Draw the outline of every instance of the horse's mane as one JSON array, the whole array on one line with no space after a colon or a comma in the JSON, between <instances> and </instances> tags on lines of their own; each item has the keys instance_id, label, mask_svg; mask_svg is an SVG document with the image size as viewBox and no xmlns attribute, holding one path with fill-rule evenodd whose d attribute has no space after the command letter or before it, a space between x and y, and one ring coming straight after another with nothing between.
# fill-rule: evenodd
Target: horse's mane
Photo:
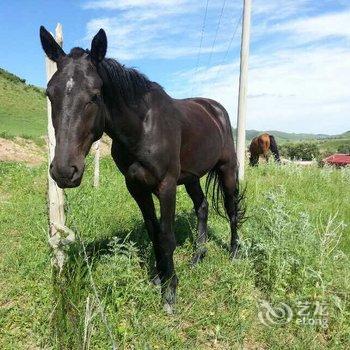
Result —
<instances>
[{"instance_id":1,"label":"horse's mane","mask_svg":"<svg viewBox=\"0 0 350 350\"><path fill-rule=\"evenodd\" d=\"M133 105L137 103L144 94L148 92L155 83L153 83L143 74L136 69L132 68L128 68L111 58L104 58L98 66L98 72L103 82L103 89L104 95L112 99L117 103L122 101L127 105ZM70 51L69 56L75 59L90 53L89 50L85 50L81 48L77 47Z\"/></svg>"},{"instance_id":2,"label":"horse's mane","mask_svg":"<svg viewBox=\"0 0 350 350\"><path fill-rule=\"evenodd\" d=\"M123 100L127 105L132 105L137 103L141 97L151 89L152 82L143 74L133 68L127 68L119 63L115 60L110 58L106 58L99 64L98 70L99 74L103 81L104 85L103 89L106 94L114 98L117 96Z\"/></svg>"}]
</instances>

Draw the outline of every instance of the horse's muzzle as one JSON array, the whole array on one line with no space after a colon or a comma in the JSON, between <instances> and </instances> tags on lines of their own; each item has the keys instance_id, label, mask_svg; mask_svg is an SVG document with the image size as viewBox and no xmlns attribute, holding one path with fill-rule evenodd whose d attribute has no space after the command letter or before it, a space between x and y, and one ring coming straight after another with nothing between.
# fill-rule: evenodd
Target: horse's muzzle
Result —
<instances>
[{"instance_id":1,"label":"horse's muzzle","mask_svg":"<svg viewBox=\"0 0 350 350\"><path fill-rule=\"evenodd\" d=\"M53 161L50 165L50 174L53 180L57 183L58 187L63 188L61 189L67 188L71 188L78 187L81 183L84 170L84 166L82 169L75 165L64 166L58 167Z\"/></svg>"}]
</instances>

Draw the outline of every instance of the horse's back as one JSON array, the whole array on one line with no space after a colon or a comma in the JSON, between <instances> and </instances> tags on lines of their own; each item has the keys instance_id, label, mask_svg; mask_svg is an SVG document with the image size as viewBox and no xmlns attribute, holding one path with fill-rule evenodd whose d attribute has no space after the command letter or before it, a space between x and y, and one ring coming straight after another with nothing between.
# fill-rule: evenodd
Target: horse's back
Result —
<instances>
[{"instance_id":1,"label":"horse's back","mask_svg":"<svg viewBox=\"0 0 350 350\"><path fill-rule=\"evenodd\" d=\"M217 101L210 99L196 97L198 98L191 98L179 100L174 100L177 108L181 111L185 121L186 126L190 129L205 127L210 134L218 134L226 141L227 136L232 137L232 133L231 126L228 114L224 107Z\"/></svg>"},{"instance_id":2,"label":"horse's back","mask_svg":"<svg viewBox=\"0 0 350 350\"><path fill-rule=\"evenodd\" d=\"M266 133L265 133L261 135L260 134L259 141L262 153L265 155L266 155L270 147L270 135Z\"/></svg>"}]
</instances>

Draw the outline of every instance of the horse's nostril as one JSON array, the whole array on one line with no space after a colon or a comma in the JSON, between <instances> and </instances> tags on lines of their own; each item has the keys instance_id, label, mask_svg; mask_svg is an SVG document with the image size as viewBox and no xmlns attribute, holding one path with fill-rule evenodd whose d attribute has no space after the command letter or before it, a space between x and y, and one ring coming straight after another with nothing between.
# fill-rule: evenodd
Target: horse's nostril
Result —
<instances>
[{"instance_id":1,"label":"horse's nostril","mask_svg":"<svg viewBox=\"0 0 350 350\"><path fill-rule=\"evenodd\" d=\"M79 166L77 163L77 165L67 164L60 164L56 162L52 162L50 165L50 174L52 178L62 186L65 187L71 187L71 184L77 183L81 177L82 175L82 171Z\"/></svg>"},{"instance_id":2,"label":"horse's nostril","mask_svg":"<svg viewBox=\"0 0 350 350\"><path fill-rule=\"evenodd\" d=\"M71 179L73 182L76 178L79 172L79 170L77 166L74 165L71 167L72 171Z\"/></svg>"}]
</instances>

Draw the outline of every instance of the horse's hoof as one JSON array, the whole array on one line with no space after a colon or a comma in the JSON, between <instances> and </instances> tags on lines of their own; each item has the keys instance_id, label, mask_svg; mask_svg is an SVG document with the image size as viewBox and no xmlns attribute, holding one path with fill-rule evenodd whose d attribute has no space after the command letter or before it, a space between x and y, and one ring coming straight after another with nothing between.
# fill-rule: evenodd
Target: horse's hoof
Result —
<instances>
[{"instance_id":1,"label":"horse's hoof","mask_svg":"<svg viewBox=\"0 0 350 350\"><path fill-rule=\"evenodd\" d=\"M174 307L176 300L176 288L178 281L177 277L175 274L173 277L162 285L162 298L164 306L164 310L169 314L173 314L174 312Z\"/></svg>"},{"instance_id":2,"label":"horse's hoof","mask_svg":"<svg viewBox=\"0 0 350 350\"><path fill-rule=\"evenodd\" d=\"M207 248L201 247L203 248L198 249L194 254L191 260L190 266L193 267L203 260L207 252Z\"/></svg>"},{"instance_id":3,"label":"horse's hoof","mask_svg":"<svg viewBox=\"0 0 350 350\"><path fill-rule=\"evenodd\" d=\"M230 250L230 259L234 260L237 259L238 259L239 251L239 246L240 245L236 244L232 246Z\"/></svg>"},{"instance_id":4,"label":"horse's hoof","mask_svg":"<svg viewBox=\"0 0 350 350\"><path fill-rule=\"evenodd\" d=\"M164 304L163 308L165 312L169 315L173 315L174 313L174 306L168 303L164 303Z\"/></svg>"},{"instance_id":5,"label":"horse's hoof","mask_svg":"<svg viewBox=\"0 0 350 350\"><path fill-rule=\"evenodd\" d=\"M161 280L158 274L157 275L153 277L151 281L153 285L158 286L162 285L161 284Z\"/></svg>"}]
</instances>

